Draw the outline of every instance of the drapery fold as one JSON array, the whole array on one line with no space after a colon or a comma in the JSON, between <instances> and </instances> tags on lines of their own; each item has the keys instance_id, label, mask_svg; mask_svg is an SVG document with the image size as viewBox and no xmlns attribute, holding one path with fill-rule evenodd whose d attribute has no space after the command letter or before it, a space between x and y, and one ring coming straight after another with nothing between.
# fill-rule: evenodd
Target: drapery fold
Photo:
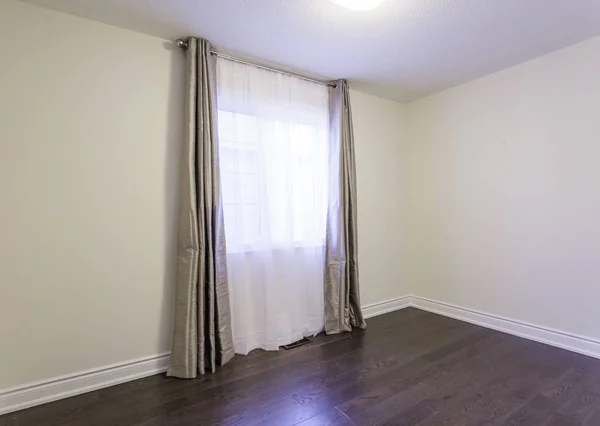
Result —
<instances>
[{"instance_id":1,"label":"drapery fold","mask_svg":"<svg viewBox=\"0 0 600 426\"><path fill-rule=\"evenodd\" d=\"M345 80L339 80L335 88L330 89L330 121L329 194L325 253L326 259L324 283L325 305L325 330L328 335L352 330L352 327L366 328L360 302L358 268L357 213L357 196L354 139L351 106L348 84Z\"/></svg>"},{"instance_id":2,"label":"drapery fold","mask_svg":"<svg viewBox=\"0 0 600 426\"><path fill-rule=\"evenodd\" d=\"M227 272L224 227L219 171L217 140L216 72L215 61L210 52L210 45L207 41L190 37L187 44L186 61L186 122L180 181L181 189L178 238L177 272L175 296L175 321L170 365L166 375L183 378L194 378L208 370L215 372L217 365L224 365L234 356Z\"/></svg>"}]
</instances>

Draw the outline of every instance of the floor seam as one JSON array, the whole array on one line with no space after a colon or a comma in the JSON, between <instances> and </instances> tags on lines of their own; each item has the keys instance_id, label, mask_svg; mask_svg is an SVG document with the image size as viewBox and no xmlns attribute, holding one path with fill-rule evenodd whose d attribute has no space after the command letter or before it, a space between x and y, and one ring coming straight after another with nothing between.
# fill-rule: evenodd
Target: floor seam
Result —
<instances>
[{"instance_id":1,"label":"floor seam","mask_svg":"<svg viewBox=\"0 0 600 426\"><path fill-rule=\"evenodd\" d=\"M335 409L336 410L349 420L352 424L356 426L356 423L345 413L336 406Z\"/></svg>"}]
</instances>

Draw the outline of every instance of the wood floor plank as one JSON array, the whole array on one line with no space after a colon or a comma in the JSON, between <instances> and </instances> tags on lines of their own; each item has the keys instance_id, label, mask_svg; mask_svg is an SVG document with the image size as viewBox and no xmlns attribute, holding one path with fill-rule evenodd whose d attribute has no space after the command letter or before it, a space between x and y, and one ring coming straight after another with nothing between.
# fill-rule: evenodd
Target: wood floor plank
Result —
<instances>
[{"instance_id":1,"label":"wood floor plank","mask_svg":"<svg viewBox=\"0 0 600 426\"><path fill-rule=\"evenodd\" d=\"M288 398L292 397L301 404L305 405L337 400L347 397L358 386L366 386L370 383L378 383L384 375L395 367L401 366L403 361L415 358L422 354L432 347L438 347L471 331L452 324L451 326L445 325L443 329L443 336L437 337L431 341L431 333L422 331L413 335L409 333L385 346L377 347L368 346L358 354L361 358L361 362L344 363L340 362L316 374L309 375L284 387L270 388L271 395L253 393L247 397L231 403L222 413L235 411L239 417L243 417L245 422L251 422L250 417L253 416L261 420L256 423L263 423L274 416L279 409L289 413L290 406ZM402 355L387 356L388 353L394 353L397 349L389 350L398 347L407 346ZM261 408L260 403L265 399L270 401L269 406Z\"/></svg>"},{"instance_id":2,"label":"wood floor plank","mask_svg":"<svg viewBox=\"0 0 600 426\"><path fill-rule=\"evenodd\" d=\"M520 402L518 398L513 395L503 386L494 382L493 384L484 385L475 390L473 394L463 399L457 404L453 406L446 411L435 417L430 421L422 422L423 425L433 425L438 426L445 425L450 426L473 425L499 425L503 423L506 418L520 406Z\"/></svg>"},{"instance_id":3,"label":"wood floor plank","mask_svg":"<svg viewBox=\"0 0 600 426\"><path fill-rule=\"evenodd\" d=\"M541 425L543 426L581 426L580 422L573 420L567 417L557 413L555 413L550 416L550 418Z\"/></svg>"},{"instance_id":4,"label":"wood floor plank","mask_svg":"<svg viewBox=\"0 0 600 426\"><path fill-rule=\"evenodd\" d=\"M317 335L311 344L293 350L274 353L255 351L245 357L239 356L217 373L188 381L169 378L159 375L74 397L0 417L0 426L180 426L245 425L302 426L325 425L352 426L383 425L400 426L421 425L535 425L600 426L600 361L548 346L412 308L368 319L368 329L332 336Z\"/></svg>"},{"instance_id":5,"label":"wood floor plank","mask_svg":"<svg viewBox=\"0 0 600 426\"><path fill-rule=\"evenodd\" d=\"M311 418L306 420L299 424L299 426L358 426L353 422L346 416L342 413L335 409L331 409L327 411Z\"/></svg>"},{"instance_id":6,"label":"wood floor plank","mask_svg":"<svg viewBox=\"0 0 600 426\"><path fill-rule=\"evenodd\" d=\"M573 392L573 395L558 408L557 413L583 424L588 424L600 407L600 376L595 374L588 374L576 387Z\"/></svg>"},{"instance_id":7,"label":"wood floor plank","mask_svg":"<svg viewBox=\"0 0 600 426\"><path fill-rule=\"evenodd\" d=\"M437 414L429 405L419 403L401 412L386 420L377 423L378 426L411 426L418 425Z\"/></svg>"},{"instance_id":8,"label":"wood floor plank","mask_svg":"<svg viewBox=\"0 0 600 426\"><path fill-rule=\"evenodd\" d=\"M412 407L434 393L434 389L426 384L420 383L405 390L378 401L369 398L354 400L354 403L346 404L336 407L345 414L357 424L378 424L387 422L401 413Z\"/></svg>"}]
</instances>

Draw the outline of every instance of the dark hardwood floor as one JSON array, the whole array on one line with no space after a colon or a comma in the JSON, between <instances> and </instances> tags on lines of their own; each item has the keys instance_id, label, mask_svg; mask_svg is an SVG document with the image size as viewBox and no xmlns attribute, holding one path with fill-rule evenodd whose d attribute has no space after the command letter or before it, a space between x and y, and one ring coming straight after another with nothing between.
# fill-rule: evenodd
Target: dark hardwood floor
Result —
<instances>
[{"instance_id":1,"label":"dark hardwood floor","mask_svg":"<svg viewBox=\"0 0 600 426\"><path fill-rule=\"evenodd\" d=\"M10 414L0 417L0 425L88 426L263 425L336 425L340 426L365 425L532 425L549 426L600 425L600 361L505 334L410 308L368 320L368 330L335 336L319 336L310 345L278 353L255 352L246 357L239 357L215 374L188 381L155 376Z\"/></svg>"}]
</instances>

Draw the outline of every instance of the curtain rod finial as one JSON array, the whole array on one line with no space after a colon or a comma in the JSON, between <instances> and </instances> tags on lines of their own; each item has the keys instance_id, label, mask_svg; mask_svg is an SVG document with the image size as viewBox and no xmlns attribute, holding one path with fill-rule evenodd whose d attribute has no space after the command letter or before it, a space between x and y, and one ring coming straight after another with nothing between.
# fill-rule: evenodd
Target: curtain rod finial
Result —
<instances>
[{"instance_id":1,"label":"curtain rod finial","mask_svg":"<svg viewBox=\"0 0 600 426\"><path fill-rule=\"evenodd\" d=\"M188 43L185 40L181 39L177 39L175 43L177 47L185 49L188 47Z\"/></svg>"}]
</instances>

